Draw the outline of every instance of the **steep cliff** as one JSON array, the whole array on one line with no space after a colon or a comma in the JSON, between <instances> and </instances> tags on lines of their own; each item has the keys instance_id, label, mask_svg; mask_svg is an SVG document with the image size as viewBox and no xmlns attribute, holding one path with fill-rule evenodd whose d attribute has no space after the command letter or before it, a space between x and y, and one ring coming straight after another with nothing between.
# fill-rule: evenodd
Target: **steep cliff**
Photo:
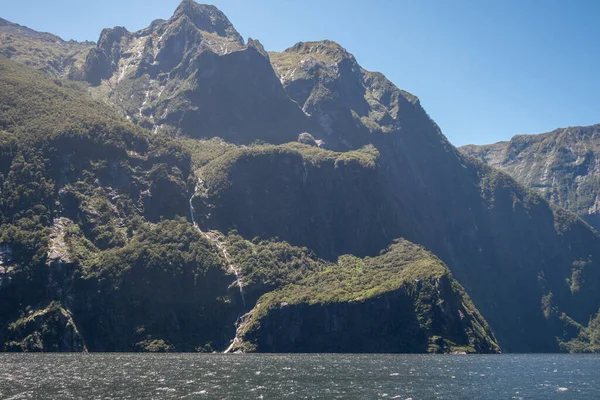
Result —
<instances>
[{"instance_id":1,"label":"steep cliff","mask_svg":"<svg viewBox=\"0 0 600 400\"><path fill-rule=\"evenodd\" d=\"M257 140L279 143L292 141L310 125L306 116L286 94L270 65L269 58L259 42L250 39L246 44L224 14L214 6L201 5L189 0L184 0L170 19L154 21L148 28L132 33L121 27L103 30L96 47L88 54L84 68L85 78L96 87L91 90L94 95L121 110L127 118L153 131L199 138L221 137L226 140L241 143L250 143Z\"/></svg>"},{"instance_id":2,"label":"steep cliff","mask_svg":"<svg viewBox=\"0 0 600 400\"><path fill-rule=\"evenodd\" d=\"M586 127L571 127L537 135L517 135L507 142L500 142L495 144L479 146L471 145L459 148L463 153L481 160L487 164L505 171L522 184L538 192L546 199L579 215L598 230L600 226L600 124Z\"/></svg>"},{"instance_id":3,"label":"steep cliff","mask_svg":"<svg viewBox=\"0 0 600 400\"><path fill-rule=\"evenodd\" d=\"M44 309L38 310L34 310L26 316L10 324L8 328L8 334L6 340L6 350L11 351L36 352L78 352L87 351L84 340L77 328L69 311L62 307L60 303L56 302L52 302Z\"/></svg>"},{"instance_id":4,"label":"steep cliff","mask_svg":"<svg viewBox=\"0 0 600 400\"><path fill-rule=\"evenodd\" d=\"M522 187L508 176L460 154L447 140L422 108L417 98L398 89L381 75L358 69L352 56L339 46L330 42L302 43L271 57L287 91L324 129L331 128L323 146L341 150L368 148L375 156L368 162L337 162L336 157L352 159L353 152L333 153L313 147L265 147L229 153L207 165L200 173L206 183L207 223L222 230L234 228L247 238L276 236L296 245L309 247L325 258L334 259L341 254L374 255L398 237L403 237L430 250L445 262L490 324L502 347L508 351L558 351L561 342L577 334L561 315L565 314L584 326L600 307L600 296L592 293L600 282L600 238L584 222L566 212L549 206L542 198ZM586 266L585 292L573 291L570 282L583 261Z\"/></svg>"},{"instance_id":5,"label":"steep cliff","mask_svg":"<svg viewBox=\"0 0 600 400\"><path fill-rule=\"evenodd\" d=\"M362 259L351 256L341 256L337 262L301 280L261 297L256 306L247 316L238 330L238 349L245 351L274 352L446 352L462 351L483 353L497 352L499 348L485 322L474 307L466 294L441 261L421 248L404 240L394 242L387 250L377 257Z\"/></svg>"}]
</instances>

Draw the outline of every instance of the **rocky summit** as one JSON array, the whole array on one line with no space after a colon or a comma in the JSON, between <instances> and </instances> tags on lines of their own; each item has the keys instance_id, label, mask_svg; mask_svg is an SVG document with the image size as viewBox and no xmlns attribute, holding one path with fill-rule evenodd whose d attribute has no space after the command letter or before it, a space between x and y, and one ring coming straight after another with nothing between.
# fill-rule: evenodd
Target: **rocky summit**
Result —
<instances>
[{"instance_id":1,"label":"rocky summit","mask_svg":"<svg viewBox=\"0 0 600 400\"><path fill-rule=\"evenodd\" d=\"M267 52L257 40L244 40L219 9L185 0L168 20L158 20L136 33L120 27L103 30L96 45L87 48L68 74L54 72L38 62L23 66L34 54L0 58L0 299L0 348L9 351L483 352L598 351L600 318L600 235L583 220L502 172L463 154L450 144L415 96L396 87L382 74L363 69L352 54L335 41L301 42L282 52ZM18 34L12 34L42 44L45 36ZM9 47L7 36L0 36L0 50Z\"/></svg>"},{"instance_id":2,"label":"rocky summit","mask_svg":"<svg viewBox=\"0 0 600 400\"><path fill-rule=\"evenodd\" d=\"M251 39L246 43L221 11L213 6L199 5L192 1L183 1L169 20L154 21L148 28L132 34L122 27L103 30L96 47L87 55L83 71L85 78L93 85L92 94L120 110L123 116L152 131L175 136L181 135L198 138L218 137L239 143L250 143L258 139L279 144L295 140L299 134L308 129L309 122L304 114L285 93L270 64L268 56L259 42Z\"/></svg>"}]
</instances>

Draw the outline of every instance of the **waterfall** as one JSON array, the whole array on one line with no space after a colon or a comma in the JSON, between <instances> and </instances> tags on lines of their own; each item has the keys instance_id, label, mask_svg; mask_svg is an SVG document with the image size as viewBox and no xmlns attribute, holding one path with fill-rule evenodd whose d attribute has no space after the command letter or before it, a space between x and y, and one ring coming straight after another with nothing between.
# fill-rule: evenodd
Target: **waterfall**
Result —
<instances>
[{"instance_id":1,"label":"waterfall","mask_svg":"<svg viewBox=\"0 0 600 400\"><path fill-rule=\"evenodd\" d=\"M239 274L236 266L232 263L230 261L229 255L227 250L224 245L215 239L214 242L221 251L225 258L230 270L234 272L236 279L237 284L240 294L242 301L243 308L246 309L246 304L245 297Z\"/></svg>"},{"instance_id":2,"label":"waterfall","mask_svg":"<svg viewBox=\"0 0 600 400\"><path fill-rule=\"evenodd\" d=\"M193 225L199 232L204 237L211 243L215 245L221 252L226 261L229 270L233 272L236 278L236 284L237 284L242 302L243 310L241 311L246 311L246 302L243 287L237 267L231 262L229 254L224 244L219 241L218 237L218 233L209 231L209 232L202 231L202 230L196 222L194 214L193 199L196 195L198 191L203 185L203 181L199 178L193 193L189 200L189 204L190 218ZM236 334L229 347L224 351L228 354L239 341L238 332L241 327L243 316L238 319L239 323Z\"/></svg>"},{"instance_id":3,"label":"waterfall","mask_svg":"<svg viewBox=\"0 0 600 400\"><path fill-rule=\"evenodd\" d=\"M203 181L199 178L193 193L189 200L190 219L195 228L210 242L216 246L220 250L228 265L228 269L234 273L239 291L242 301L243 309L246 310L246 303L245 296L237 267L230 261L229 254L224 244L219 241L216 234L212 232L203 232L195 220L193 203L193 199L197 193L199 188L203 186Z\"/></svg>"},{"instance_id":4,"label":"waterfall","mask_svg":"<svg viewBox=\"0 0 600 400\"><path fill-rule=\"evenodd\" d=\"M191 221L194 226L196 226L196 224L194 214L194 208L192 202L194 195L195 197L196 192L194 192L190 198L189 201L189 209L190 213Z\"/></svg>"},{"instance_id":5,"label":"waterfall","mask_svg":"<svg viewBox=\"0 0 600 400\"><path fill-rule=\"evenodd\" d=\"M242 342L241 338L243 330L252 317L252 316L257 310L258 304L254 308L247 313L239 317L236 323L237 326L235 336L228 348L222 353L226 354L231 353L235 346Z\"/></svg>"}]
</instances>

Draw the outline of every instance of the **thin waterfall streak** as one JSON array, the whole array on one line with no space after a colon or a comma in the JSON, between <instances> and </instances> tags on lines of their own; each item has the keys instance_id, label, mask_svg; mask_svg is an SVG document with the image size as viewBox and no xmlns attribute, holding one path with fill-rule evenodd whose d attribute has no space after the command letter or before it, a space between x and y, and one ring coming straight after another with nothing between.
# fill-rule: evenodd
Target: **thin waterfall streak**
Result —
<instances>
[{"instance_id":1,"label":"thin waterfall streak","mask_svg":"<svg viewBox=\"0 0 600 400\"><path fill-rule=\"evenodd\" d=\"M225 246L221 243L217 239L207 232L202 231L199 226L196 222L194 214L195 210L193 206L193 199L197 193L199 186L203 186L203 181L199 178L193 193L189 200L189 204L190 216L191 221L194 226L207 240L212 243L220 250L224 257L228 265L229 270L230 270L234 273L236 277L236 281L240 294L244 311L246 308L246 303L245 296L239 273L236 267L230 260L229 254Z\"/></svg>"}]
</instances>

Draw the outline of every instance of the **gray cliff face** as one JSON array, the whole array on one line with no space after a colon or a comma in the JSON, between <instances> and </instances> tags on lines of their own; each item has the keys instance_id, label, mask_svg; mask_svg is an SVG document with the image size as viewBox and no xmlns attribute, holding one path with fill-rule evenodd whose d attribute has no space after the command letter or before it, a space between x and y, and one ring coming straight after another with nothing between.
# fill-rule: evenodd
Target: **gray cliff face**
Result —
<instances>
[{"instance_id":1,"label":"gray cliff face","mask_svg":"<svg viewBox=\"0 0 600 400\"><path fill-rule=\"evenodd\" d=\"M240 46L244 46L244 40L236 30L225 15L219 9L214 6L210 5L199 4L192 0L184 0L179 6L171 19L174 20L185 17L189 18L193 23L197 29L204 32L213 33L221 37L225 37L234 42L237 42Z\"/></svg>"},{"instance_id":2,"label":"gray cliff face","mask_svg":"<svg viewBox=\"0 0 600 400\"><path fill-rule=\"evenodd\" d=\"M600 226L600 124L586 127L571 127L537 135L519 135L506 142L480 146L471 145L460 148L463 153L479 159L489 165L505 171L522 184L536 191L549 201L576 213L598 230Z\"/></svg>"},{"instance_id":3,"label":"gray cliff face","mask_svg":"<svg viewBox=\"0 0 600 400\"><path fill-rule=\"evenodd\" d=\"M278 80L270 64L268 56L261 44L255 40L245 42L223 13L213 6L201 5L187 0L182 2L168 21L156 21L147 28L132 34L120 27L103 32L96 48L88 54L84 71L88 81L94 85L92 93L106 102L119 108L127 118L155 132L201 138L217 136L236 143L248 143L257 140L279 143L291 141L310 126L307 117L287 95Z\"/></svg>"},{"instance_id":4,"label":"gray cliff face","mask_svg":"<svg viewBox=\"0 0 600 400\"><path fill-rule=\"evenodd\" d=\"M397 88L380 73L366 71L360 67L353 56L337 43L325 40L318 42L301 42L280 53L270 53L272 63L287 93L311 118L316 126L315 137L324 140L326 148L341 150L357 149L386 134L402 131L406 118L418 107L418 98Z\"/></svg>"}]
</instances>

